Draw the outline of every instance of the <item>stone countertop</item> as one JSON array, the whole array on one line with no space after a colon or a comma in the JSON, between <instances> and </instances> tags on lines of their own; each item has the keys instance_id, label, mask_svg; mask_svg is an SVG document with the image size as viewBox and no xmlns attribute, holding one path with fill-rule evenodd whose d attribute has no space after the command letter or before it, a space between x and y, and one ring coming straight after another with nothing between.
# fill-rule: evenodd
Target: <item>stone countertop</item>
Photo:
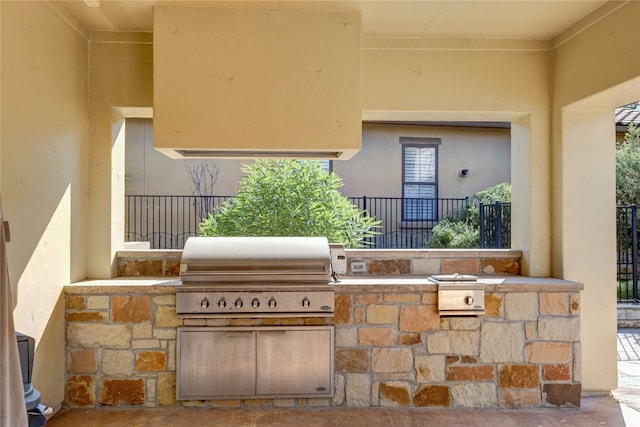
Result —
<instances>
[{"instance_id":1,"label":"stone countertop","mask_svg":"<svg viewBox=\"0 0 640 427\"><path fill-rule=\"evenodd\" d=\"M159 294L174 293L177 287L181 286L182 282L178 277L120 277L108 279L89 279L69 284L64 287L64 292L68 294L85 294L89 293L100 294L136 293Z\"/></svg>"},{"instance_id":2,"label":"stone countertop","mask_svg":"<svg viewBox=\"0 0 640 427\"><path fill-rule=\"evenodd\" d=\"M548 291L552 292L565 291L579 291L583 289L583 283L553 278L543 278L519 276L479 276L478 282L485 285L485 290L491 292L515 292ZM336 286L343 292L372 291L386 292L391 291L405 291L428 290L437 291L437 285L429 280L429 276L413 277L357 277L351 276L341 280Z\"/></svg>"},{"instance_id":3,"label":"stone countertop","mask_svg":"<svg viewBox=\"0 0 640 427\"><path fill-rule=\"evenodd\" d=\"M172 293L183 284L179 278L135 277L120 277L122 278L87 280L73 283L64 287L65 294L74 294L94 293L99 294L122 293ZM437 285L428 280L428 276L387 276L383 277L369 276L357 277L348 275L335 285L336 291L349 293L360 292L437 291ZM480 276L478 281L485 285L485 290L489 292L532 292L537 291L560 292L575 292L583 289L583 283L559 279L518 276Z\"/></svg>"}]
</instances>

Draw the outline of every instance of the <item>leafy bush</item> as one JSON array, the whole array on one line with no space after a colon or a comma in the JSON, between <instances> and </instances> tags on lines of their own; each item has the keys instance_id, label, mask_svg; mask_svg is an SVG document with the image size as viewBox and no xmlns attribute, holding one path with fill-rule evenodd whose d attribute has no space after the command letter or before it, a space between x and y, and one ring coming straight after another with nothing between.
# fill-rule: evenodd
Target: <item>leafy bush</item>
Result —
<instances>
[{"instance_id":1,"label":"leafy bush","mask_svg":"<svg viewBox=\"0 0 640 427\"><path fill-rule=\"evenodd\" d=\"M616 204L619 206L628 206L640 204L640 127L630 123L624 137L624 140L616 146ZM618 209L617 230L617 237L618 251L624 253L630 253L633 246L633 222L630 210L624 209ZM638 233L640 237L640 229Z\"/></svg>"},{"instance_id":2,"label":"leafy bush","mask_svg":"<svg viewBox=\"0 0 640 427\"><path fill-rule=\"evenodd\" d=\"M323 236L333 243L340 243L349 248L366 246L364 240L377 234L375 230L380 223L360 210L337 190L343 185L342 179L336 175L325 172L317 162L289 160L258 160L250 165L243 165L242 171L246 173L241 182L236 196L223 203L200 224L200 235L205 236Z\"/></svg>"},{"instance_id":3,"label":"leafy bush","mask_svg":"<svg viewBox=\"0 0 640 427\"><path fill-rule=\"evenodd\" d=\"M427 244L428 248L478 248L480 245L480 238L479 231L480 227L479 216L479 203L491 204L497 201L508 202L511 200L511 185L508 183L502 183L481 191L473 195L469 203L463 208L442 221L434 227L432 236Z\"/></svg>"},{"instance_id":4,"label":"leafy bush","mask_svg":"<svg viewBox=\"0 0 640 427\"><path fill-rule=\"evenodd\" d=\"M616 201L617 205L627 205L640 204L640 128L631 123L628 128L625 134L624 141L617 146L616 151Z\"/></svg>"},{"instance_id":5,"label":"leafy bush","mask_svg":"<svg viewBox=\"0 0 640 427\"><path fill-rule=\"evenodd\" d=\"M498 201L503 202L511 202L511 184L506 182L505 182L481 191L473 195L472 198L475 204L482 202L482 203L487 204L494 203Z\"/></svg>"},{"instance_id":6,"label":"leafy bush","mask_svg":"<svg viewBox=\"0 0 640 427\"><path fill-rule=\"evenodd\" d=\"M453 219L444 219L433 228L433 234L427 245L430 248L473 248L479 246L479 228L473 226L470 222Z\"/></svg>"}]
</instances>

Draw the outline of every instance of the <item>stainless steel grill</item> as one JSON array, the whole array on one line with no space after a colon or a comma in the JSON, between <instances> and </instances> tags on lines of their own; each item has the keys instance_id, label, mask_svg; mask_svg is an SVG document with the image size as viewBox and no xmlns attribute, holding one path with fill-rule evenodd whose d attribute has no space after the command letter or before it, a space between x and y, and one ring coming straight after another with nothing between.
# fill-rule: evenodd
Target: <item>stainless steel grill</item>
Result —
<instances>
[{"instance_id":1,"label":"stainless steel grill","mask_svg":"<svg viewBox=\"0 0 640 427\"><path fill-rule=\"evenodd\" d=\"M179 316L236 317L331 316L334 311L334 295L333 284L339 271L332 269L332 249L336 265L341 265L344 260L344 251L339 247L330 247L326 238L316 237L197 237L186 240L181 263L181 278L183 283L177 292L177 312Z\"/></svg>"},{"instance_id":2,"label":"stainless steel grill","mask_svg":"<svg viewBox=\"0 0 640 427\"><path fill-rule=\"evenodd\" d=\"M181 277L184 284L204 282L211 284L219 284L231 281L236 282L270 282L275 281L288 283L303 282L321 282L325 284L331 279L331 257L329 244L326 238L312 237L197 237L186 240L181 263Z\"/></svg>"},{"instance_id":3,"label":"stainless steel grill","mask_svg":"<svg viewBox=\"0 0 640 427\"><path fill-rule=\"evenodd\" d=\"M334 312L334 282L346 269L346 259L342 246L330 246L326 238L306 237L198 237L188 239L184 248L181 264L182 285L178 288L176 298L177 314L183 318L205 318L228 319L249 318L248 326L195 326L178 328L177 349L177 378L176 391L178 400L277 398L284 397L329 397L334 395L334 327L324 318L325 324L314 326L286 326L287 322L263 322L261 318L316 317L330 318Z\"/></svg>"}]
</instances>

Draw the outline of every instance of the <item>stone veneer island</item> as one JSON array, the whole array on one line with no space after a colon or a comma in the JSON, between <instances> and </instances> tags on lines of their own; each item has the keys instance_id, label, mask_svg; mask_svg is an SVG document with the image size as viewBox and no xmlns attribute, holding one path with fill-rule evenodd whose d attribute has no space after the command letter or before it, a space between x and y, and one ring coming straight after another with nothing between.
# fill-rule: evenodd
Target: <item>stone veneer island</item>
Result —
<instances>
[{"instance_id":1,"label":"stone veneer island","mask_svg":"<svg viewBox=\"0 0 640 427\"><path fill-rule=\"evenodd\" d=\"M134 276L101 281L85 281L65 287L65 306L67 351L66 404L72 407L122 406L273 407L372 407L383 406L430 407L502 407L579 406L581 393L580 364L580 283L549 278L519 277L519 251L465 251L347 251L348 260L365 261L367 274L349 276L335 285L336 302L334 318L216 319L179 319L175 311L175 291L180 282L176 275L180 252L132 251L120 254L118 264L120 273ZM335 324L335 396L331 398L270 399L175 401L176 331L177 326L313 325ZM437 310L437 287L427 280L428 275L453 273L480 274L486 285L484 316L441 317Z\"/></svg>"}]
</instances>

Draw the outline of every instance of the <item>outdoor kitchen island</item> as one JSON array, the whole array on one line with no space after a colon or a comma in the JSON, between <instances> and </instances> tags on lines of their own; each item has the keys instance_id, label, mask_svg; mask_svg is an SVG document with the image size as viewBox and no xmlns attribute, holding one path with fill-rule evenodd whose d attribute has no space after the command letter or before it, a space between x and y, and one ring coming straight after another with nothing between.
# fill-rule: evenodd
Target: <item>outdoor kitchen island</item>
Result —
<instances>
[{"instance_id":1,"label":"outdoor kitchen island","mask_svg":"<svg viewBox=\"0 0 640 427\"><path fill-rule=\"evenodd\" d=\"M393 270L384 275L347 276L335 285L335 312L333 317L241 319L178 318L175 305L176 290L182 284L175 276L175 254L153 255L151 261L144 261L139 253L119 264L121 273L136 270L155 277L121 277L110 280L84 281L65 287L66 349L67 356L66 404L72 407L129 406L258 407L354 407L397 406L420 407L508 407L579 406L581 393L580 338L580 298L581 284L552 278L533 278L501 273L500 267L487 269L485 261L477 260L477 265L496 274L479 275L485 286L485 315L441 316L438 311L437 285L428 280L429 275L398 274L398 261L384 261ZM333 397L268 399L176 400L176 330L182 326L333 326L335 330L335 391ZM500 260L496 265L513 265L503 251L492 251L480 255ZM447 273L443 259L439 273ZM469 257L455 266L468 265ZM372 271L373 261L368 261L368 272Z\"/></svg>"}]
</instances>

